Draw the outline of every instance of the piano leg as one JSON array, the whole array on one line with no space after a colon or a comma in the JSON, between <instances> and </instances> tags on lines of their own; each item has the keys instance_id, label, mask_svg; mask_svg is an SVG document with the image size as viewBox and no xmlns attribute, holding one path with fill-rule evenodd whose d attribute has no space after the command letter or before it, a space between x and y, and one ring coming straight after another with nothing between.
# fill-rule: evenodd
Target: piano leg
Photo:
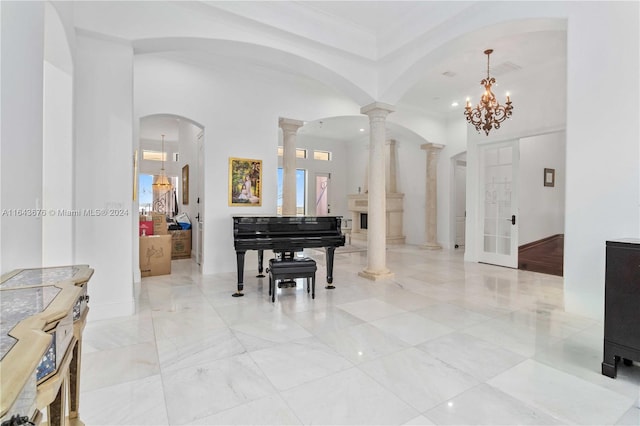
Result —
<instances>
[{"instance_id":1,"label":"piano leg","mask_svg":"<svg viewBox=\"0 0 640 426\"><path fill-rule=\"evenodd\" d=\"M242 297L243 295L242 290L243 292L243 279L244 265L245 255L246 251L236 251L237 259L237 281L238 279L237 288L237 292L232 294L233 297Z\"/></svg>"},{"instance_id":2,"label":"piano leg","mask_svg":"<svg viewBox=\"0 0 640 426\"><path fill-rule=\"evenodd\" d=\"M329 289L333 289L336 287L332 285L333 279L333 263L334 259L335 247L326 247L326 259L327 277L327 281L328 285L324 288Z\"/></svg>"},{"instance_id":3,"label":"piano leg","mask_svg":"<svg viewBox=\"0 0 640 426\"><path fill-rule=\"evenodd\" d=\"M263 250L258 250L258 269L259 273L256 277L260 278L264 278L265 276L263 273L263 261L264 257Z\"/></svg>"}]
</instances>

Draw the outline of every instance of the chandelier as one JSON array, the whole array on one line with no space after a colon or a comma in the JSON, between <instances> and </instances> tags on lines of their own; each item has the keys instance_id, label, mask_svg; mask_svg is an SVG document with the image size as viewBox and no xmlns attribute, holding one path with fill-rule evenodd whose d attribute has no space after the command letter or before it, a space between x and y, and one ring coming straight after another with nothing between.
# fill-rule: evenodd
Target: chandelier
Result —
<instances>
[{"instance_id":1,"label":"chandelier","mask_svg":"<svg viewBox=\"0 0 640 426\"><path fill-rule=\"evenodd\" d=\"M166 155L164 149L164 139L165 135L163 134L161 135L162 141L162 160L161 175L157 179L152 185L155 190L162 191L168 191L172 188L172 184L168 179L165 173L164 162L165 164L165 157Z\"/></svg>"},{"instance_id":2,"label":"chandelier","mask_svg":"<svg viewBox=\"0 0 640 426\"><path fill-rule=\"evenodd\" d=\"M466 101L465 115L468 122L474 125L475 128L479 133L482 129L487 136L492 128L499 129L502 122L506 119L511 117L513 107L508 93L507 93L505 106L500 105L491 90L492 85L496 83L495 78L489 76L489 57L493 50L489 48L483 52L487 55L487 77L480 82L485 87L485 91L481 98L479 104L472 108L468 97Z\"/></svg>"}]
</instances>

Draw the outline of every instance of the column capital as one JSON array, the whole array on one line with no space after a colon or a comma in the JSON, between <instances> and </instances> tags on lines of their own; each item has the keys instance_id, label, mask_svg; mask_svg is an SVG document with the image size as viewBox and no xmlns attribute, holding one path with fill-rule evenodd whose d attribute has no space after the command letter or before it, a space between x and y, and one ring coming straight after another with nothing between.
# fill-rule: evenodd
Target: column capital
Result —
<instances>
[{"instance_id":1,"label":"column capital","mask_svg":"<svg viewBox=\"0 0 640 426\"><path fill-rule=\"evenodd\" d=\"M421 149L426 150L439 150L443 149L445 145L441 144L429 143L425 143L420 146Z\"/></svg>"},{"instance_id":2,"label":"column capital","mask_svg":"<svg viewBox=\"0 0 640 426\"><path fill-rule=\"evenodd\" d=\"M279 120L279 127L283 129L285 131L296 131L301 127L304 125L304 121L280 117Z\"/></svg>"},{"instance_id":3,"label":"column capital","mask_svg":"<svg viewBox=\"0 0 640 426\"><path fill-rule=\"evenodd\" d=\"M395 107L391 105L385 103L379 102L375 102L368 105L361 107L360 114L365 114L370 116L375 115L384 114L384 117L390 113L395 111Z\"/></svg>"}]
</instances>

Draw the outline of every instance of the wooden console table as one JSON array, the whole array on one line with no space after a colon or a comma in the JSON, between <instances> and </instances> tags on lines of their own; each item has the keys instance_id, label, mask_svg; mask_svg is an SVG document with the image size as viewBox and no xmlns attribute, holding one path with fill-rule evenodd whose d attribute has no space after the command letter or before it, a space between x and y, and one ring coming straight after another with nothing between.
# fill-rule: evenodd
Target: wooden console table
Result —
<instances>
[{"instance_id":1,"label":"wooden console table","mask_svg":"<svg viewBox=\"0 0 640 426\"><path fill-rule=\"evenodd\" d=\"M82 345L82 334L86 323L89 297L87 293L88 282L94 271L85 264L46 268L21 269L2 275L0 282L0 422L8 421L15 417L26 418L36 424L40 422L42 411L46 410L46 422L51 425L82 425L79 416L80 372Z\"/></svg>"}]
</instances>

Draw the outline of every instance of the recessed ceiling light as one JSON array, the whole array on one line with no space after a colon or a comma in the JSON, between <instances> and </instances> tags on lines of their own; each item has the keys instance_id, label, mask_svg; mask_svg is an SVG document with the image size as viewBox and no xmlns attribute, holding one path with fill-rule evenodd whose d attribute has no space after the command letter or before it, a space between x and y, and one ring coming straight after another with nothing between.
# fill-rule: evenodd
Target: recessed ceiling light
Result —
<instances>
[{"instance_id":1,"label":"recessed ceiling light","mask_svg":"<svg viewBox=\"0 0 640 426\"><path fill-rule=\"evenodd\" d=\"M364 128L360 128L359 130L360 132L364 132L366 130Z\"/></svg>"},{"instance_id":2,"label":"recessed ceiling light","mask_svg":"<svg viewBox=\"0 0 640 426\"><path fill-rule=\"evenodd\" d=\"M453 107L457 107L459 105L457 101L453 101L455 102L452 102L451 106Z\"/></svg>"}]
</instances>

